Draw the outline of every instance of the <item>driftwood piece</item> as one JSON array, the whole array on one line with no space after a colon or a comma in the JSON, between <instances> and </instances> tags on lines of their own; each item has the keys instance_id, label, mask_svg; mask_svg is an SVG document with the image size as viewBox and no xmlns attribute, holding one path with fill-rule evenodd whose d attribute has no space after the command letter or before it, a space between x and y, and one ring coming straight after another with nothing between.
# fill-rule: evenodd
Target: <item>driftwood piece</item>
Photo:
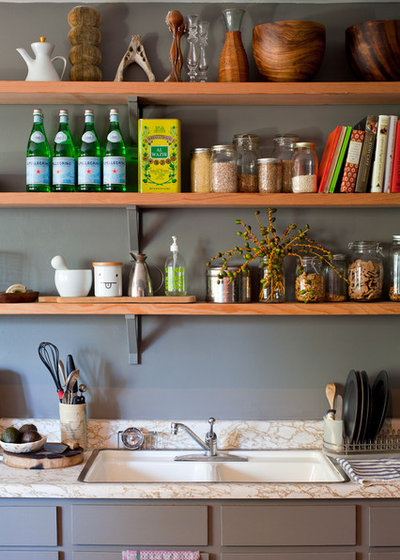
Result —
<instances>
[{"instance_id":1,"label":"driftwood piece","mask_svg":"<svg viewBox=\"0 0 400 560\"><path fill-rule=\"evenodd\" d=\"M122 59L119 65L115 76L114 81L123 81L123 74L125 69L132 64L136 63L143 69L147 76L149 81L151 82L155 81L155 76L151 69L149 62L146 55L141 36L133 34L127 50Z\"/></svg>"},{"instance_id":2,"label":"driftwood piece","mask_svg":"<svg viewBox=\"0 0 400 560\"><path fill-rule=\"evenodd\" d=\"M183 63L183 58L180 46L180 40L185 31L185 23L183 15L177 10L168 11L166 18L166 22L173 36L173 39L170 51L170 56L169 56L172 68L170 73L164 81L181 82L181 71Z\"/></svg>"}]
</instances>

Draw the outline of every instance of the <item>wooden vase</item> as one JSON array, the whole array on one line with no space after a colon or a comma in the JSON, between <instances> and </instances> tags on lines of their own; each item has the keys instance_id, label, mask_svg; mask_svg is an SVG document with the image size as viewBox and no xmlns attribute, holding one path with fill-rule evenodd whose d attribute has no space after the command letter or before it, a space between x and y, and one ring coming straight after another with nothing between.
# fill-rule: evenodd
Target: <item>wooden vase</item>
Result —
<instances>
[{"instance_id":1,"label":"wooden vase","mask_svg":"<svg viewBox=\"0 0 400 560\"><path fill-rule=\"evenodd\" d=\"M224 82L244 82L248 81L249 75L249 68L247 56L241 39L241 31L227 31L225 35L225 41L219 62L218 80Z\"/></svg>"}]
</instances>

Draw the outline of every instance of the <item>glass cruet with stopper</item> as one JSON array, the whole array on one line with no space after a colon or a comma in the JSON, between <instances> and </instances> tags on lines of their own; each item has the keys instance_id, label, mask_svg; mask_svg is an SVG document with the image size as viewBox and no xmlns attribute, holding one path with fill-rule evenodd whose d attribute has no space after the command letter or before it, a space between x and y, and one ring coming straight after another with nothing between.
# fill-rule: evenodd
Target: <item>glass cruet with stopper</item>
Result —
<instances>
[{"instance_id":1,"label":"glass cruet with stopper","mask_svg":"<svg viewBox=\"0 0 400 560\"><path fill-rule=\"evenodd\" d=\"M293 134L277 135L273 139L273 157L282 160L282 191L287 193L292 192L292 159L294 152L296 143L299 142L299 137Z\"/></svg>"},{"instance_id":2,"label":"glass cruet with stopper","mask_svg":"<svg viewBox=\"0 0 400 560\"><path fill-rule=\"evenodd\" d=\"M311 142L297 142L295 145L295 151L292 158L292 192L297 193L309 193L317 191L317 182L318 162L315 150L315 143Z\"/></svg>"},{"instance_id":3,"label":"glass cruet with stopper","mask_svg":"<svg viewBox=\"0 0 400 560\"><path fill-rule=\"evenodd\" d=\"M233 138L233 144L236 149L237 155L237 187L239 192L253 193L258 191L258 154L259 136L252 134L236 134Z\"/></svg>"},{"instance_id":4,"label":"glass cruet with stopper","mask_svg":"<svg viewBox=\"0 0 400 560\"><path fill-rule=\"evenodd\" d=\"M391 279L390 277L389 299L392 301L400 301L400 235L393 235L392 246L390 254L391 262L390 273Z\"/></svg>"},{"instance_id":5,"label":"glass cruet with stopper","mask_svg":"<svg viewBox=\"0 0 400 560\"><path fill-rule=\"evenodd\" d=\"M296 271L295 290L296 301L307 303L312 303L324 301L325 294L324 283L324 277L322 271L321 261L316 257L309 255L305 255L299 260Z\"/></svg>"},{"instance_id":6,"label":"glass cruet with stopper","mask_svg":"<svg viewBox=\"0 0 400 560\"><path fill-rule=\"evenodd\" d=\"M358 301L371 301L380 299L382 295L383 277L383 255L382 248L379 242L375 241L353 241L347 246L353 251L348 269L348 279L349 283L348 288L349 298Z\"/></svg>"}]
</instances>

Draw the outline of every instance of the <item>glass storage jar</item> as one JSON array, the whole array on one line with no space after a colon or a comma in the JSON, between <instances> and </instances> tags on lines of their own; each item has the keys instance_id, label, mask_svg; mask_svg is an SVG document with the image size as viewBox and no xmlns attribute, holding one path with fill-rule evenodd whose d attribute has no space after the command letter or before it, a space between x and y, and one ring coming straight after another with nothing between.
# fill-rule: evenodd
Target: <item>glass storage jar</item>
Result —
<instances>
[{"instance_id":1,"label":"glass storage jar","mask_svg":"<svg viewBox=\"0 0 400 560\"><path fill-rule=\"evenodd\" d=\"M252 134L236 134L233 138L233 144L237 152L237 187L239 192L258 192L258 168L257 164L258 154L259 136Z\"/></svg>"},{"instance_id":2,"label":"glass storage jar","mask_svg":"<svg viewBox=\"0 0 400 560\"><path fill-rule=\"evenodd\" d=\"M282 160L277 158L260 158L258 161L258 186L259 192L282 192Z\"/></svg>"},{"instance_id":3,"label":"glass storage jar","mask_svg":"<svg viewBox=\"0 0 400 560\"><path fill-rule=\"evenodd\" d=\"M321 262L317 257L307 255L302 257L302 263L300 260L296 269L295 292L296 301L307 303L324 301L325 294L324 285L324 279Z\"/></svg>"},{"instance_id":4,"label":"glass storage jar","mask_svg":"<svg viewBox=\"0 0 400 560\"><path fill-rule=\"evenodd\" d=\"M349 298L358 301L372 301L382 298L383 272L383 255L380 243L375 241L353 241L348 246L353 251L348 269L348 282L349 280L348 290Z\"/></svg>"},{"instance_id":5,"label":"glass storage jar","mask_svg":"<svg viewBox=\"0 0 400 560\"><path fill-rule=\"evenodd\" d=\"M308 193L317 191L317 180L318 162L315 150L315 143L309 142L297 142L295 145L295 151L292 158L292 192L297 193Z\"/></svg>"},{"instance_id":6,"label":"glass storage jar","mask_svg":"<svg viewBox=\"0 0 400 560\"><path fill-rule=\"evenodd\" d=\"M299 136L292 134L286 134L273 137L273 151L272 156L282 160L282 192L292 192L292 158L294 153L295 145L299 140Z\"/></svg>"},{"instance_id":7,"label":"glass storage jar","mask_svg":"<svg viewBox=\"0 0 400 560\"><path fill-rule=\"evenodd\" d=\"M204 193L210 192L210 172L211 152L211 148L195 148L192 153L191 166L191 192Z\"/></svg>"},{"instance_id":8,"label":"glass storage jar","mask_svg":"<svg viewBox=\"0 0 400 560\"><path fill-rule=\"evenodd\" d=\"M389 294L389 299L393 301L400 301L400 235L393 235L393 238L391 252L390 258L391 257L390 283Z\"/></svg>"},{"instance_id":9,"label":"glass storage jar","mask_svg":"<svg viewBox=\"0 0 400 560\"><path fill-rule=\"evenodd\" d=\"M339 254L333 254L331 262L334 268L328 265L325 266L324 281L325 279L325 300L331 302L341 302L347 300L347 260L346 255L337 253Z\"/></svg>"},{"instance_id":10,"label":"glass storage jar","mask_svg":"<svg viewBox=\"0 0 400 560\"><path fill-rule=\"evenodd\" d=\"M235 148L231 145L215 145L212 147L211 158L211 192L223 192L228 193L237 192L237 156Z\"/></svg>"}]
</instances>

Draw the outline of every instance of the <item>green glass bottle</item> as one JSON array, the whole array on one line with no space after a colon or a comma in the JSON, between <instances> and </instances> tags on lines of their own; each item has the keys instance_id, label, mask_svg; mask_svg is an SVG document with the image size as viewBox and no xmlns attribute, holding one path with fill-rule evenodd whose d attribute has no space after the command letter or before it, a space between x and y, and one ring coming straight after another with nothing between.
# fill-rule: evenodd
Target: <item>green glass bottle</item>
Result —
<instances>
[{"instance_id":1,"label":"green glass bottle","mask_svg":"<svg viewBox=\"0 0 400 560\"><path fill-rule=\"evenodd\" d=\"M103 185L105 191L126 192L126 147L120 129L117 109L110 109L110 122L107 137L106 144L104 148L103 165Z\"/></svg>"},{"instance_id":2,"label":"green glass bottle","mask_svg":"<svg viewBox=\"0 0 400 560\"><path fill-rule=\"evenodd\" d=\"M50 179L50 163L51 155L43 124L43 114L41 109L34 109L33 114L33 125L28 142L26 156L26 190L34 192L51 192Z\"/></svg>"},{"instance_id":3,"label":"green glass bottle","mask_svg":"<svg viewBox=\"0 0 400 560\"><path fill-rule=\"evenodd\" d=\"M94 114L92 109L85 109L85 123L78 155L78 182L77 191L94 192L102 190L101 183L101 151L100 146L94 125Z\"/></svg>"},{"instance_id":4,"label":"green glass bottle","mask_svg":"<svg viewBox=\"0 0 400 560\"><path fill-rule=\"evenodd\" d=\"M59 112L59 128L54 140L52 166L52 178L53 190L57 192L71 192L75 191L75 149L69 127L68 120L68 111L62 108Z\"/></svg>"}]
</instances>

